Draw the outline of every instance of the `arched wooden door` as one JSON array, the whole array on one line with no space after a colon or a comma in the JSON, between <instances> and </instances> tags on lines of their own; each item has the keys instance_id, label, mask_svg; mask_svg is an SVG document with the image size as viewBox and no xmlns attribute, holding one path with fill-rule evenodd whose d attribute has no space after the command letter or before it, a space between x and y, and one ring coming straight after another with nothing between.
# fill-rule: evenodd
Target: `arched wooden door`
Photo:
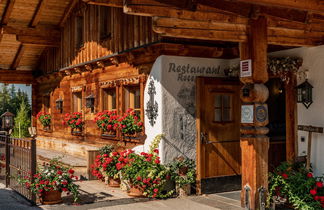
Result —
<instances>
[{"instance_id":1,"label":"arched wooden door","mask_svg":"<svg viewBox=\"0 0 324 210\"><path fill-rule=\"evenodd\" d=\"M198 78L197 81L197 128L198 132L197 147L198 180L201 184L202 193L217 192L229 190L240 189L241 187L240 179L241 169L240 131L241 106L240 97L240 84L239 80L234 80L214 78Z\"/></svg>"}]
</instances>

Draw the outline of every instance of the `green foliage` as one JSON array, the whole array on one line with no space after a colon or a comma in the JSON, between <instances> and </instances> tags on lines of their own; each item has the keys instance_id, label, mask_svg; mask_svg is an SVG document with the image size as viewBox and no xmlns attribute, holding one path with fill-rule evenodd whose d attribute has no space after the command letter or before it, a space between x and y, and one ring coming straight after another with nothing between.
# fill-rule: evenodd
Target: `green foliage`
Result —
<instances>
[{"instance_id":1,"label":"green foliage","mask_svg":"<svg viewBox=\"0 0 324 210\"><path fill-rule=\"evenodd\" d=\"M27 93L20 90L19 88L17 91L13 84L9 87L5 84L1 84L0 89L0 115L7 111L7 110L12 113L16 116L22 102L24 102L27 110L28 110L28 116L31 116L31 105Z\"/></svg>"},{"instance_id":2,"label":"green foliage","mask_svg":"<svg viewBox=\"0 0 324 210\"><path fill-rule=\"evenodd\" d=\"M161 141L161 139L165 136L162 134L160 134L156 136L153 140L150 146L150 148L149 153L152 154L154 153L154 150L158 148Z\"/></svg>"},{"instance_id":3,"label":"green foliage","mask_svg":"<svg viewBox=\"0 0 324 210\"><path fill-rule=\"evenodd\" d=\"M304 164L299 163L291 164L284 162L272 173L269 174L269 189L268 204L269 206L274 199L286 199L288 203L292 205L295 209L311 210L315 210L322 209L324 204L324 200L323 177L313 177L313 174L304 167Z\"/></svg>"},{"instance_id":4,"label":"green foliage","mask_svg":"<svg viewBox=\"0 0 324 210\"><path fill-rule=\"evenodd\" d=\"M14 120L15 124L13 134L14 137L24 138L25 137L30 137L28 129L31 125L31 122L30 117L28 114L28 110L24 101L23 101L20 106L20 108Z\"/></svg>"},{"instance_id":5,"label":"green foliage","mask_svg":"<svg viewBox=\"0 0 324 210\"><path fill-rule=\"evenodd\" d=\"M195 161L190 159L186 159L182 157L178 158L177 158L170 163L169 166L171 170L171 177L179 187L183 187L184 185L191 184L195 183L196 179L196 170Z\"/></svg>"},{"instance_id":6,"label":"green foliage","mask_svg":"<svg viewBox=\"0 0 324 210\"><path fill-rule=\"evenodd\" d=\"M34 182L31 182L31 176L21 176L17 177L18 182L24 185L34 193L40 196L49 191L57 190L61 192L71 192L74 198L74 201L77 201L79 197L79 186L74 183L74 180L78 180L78 177L74 175L74 170L66 167L59 163L58 158L53 158L48 165L43 162L43 165L37 172L34 176Z\"/></svg>"},{"instance_id":7,"label":"green foliage","mask_svg":"<svg viewBox=\"0 0 324 210\"><path fill-rule=\"evenodd\" d=\"M133 109L128 109L126 113L124 113L123 117L117 120L121 123L120 124L121 131L123 134L132 135L133 135L142 131L143 127L143 122L140 121L140 118Z\"/></svg>"},{"instance_id":8,"label":"green foliage","mask_svg":"<svg viewBox=\"0 0 324 210\"><path fill-rule=\"evenodd\" d=\"M102 157L104 154L110 155L109 154L114 150L114 146L112 145L106 145L102 147L99 149L99 152Z\"/></svg>"},{"instance_id":9,"label":"green foliage","mask_svg":"<svg viewBox=\"0 0 324 210\"><path fill-rule=\"evenodd\" d=\"M49 113L43 112L39 112L36 117L36 119L38 119L44 127L49 126L50 126L51 122L51 115Z\"/></svg>"}]
</instances>

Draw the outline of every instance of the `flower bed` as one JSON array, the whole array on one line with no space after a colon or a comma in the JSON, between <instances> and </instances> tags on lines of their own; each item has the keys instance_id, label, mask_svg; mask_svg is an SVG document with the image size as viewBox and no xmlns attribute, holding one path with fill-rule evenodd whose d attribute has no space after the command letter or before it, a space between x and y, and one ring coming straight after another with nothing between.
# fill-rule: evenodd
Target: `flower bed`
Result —
<instances>
[{"instance_id":1,"label":"flower bed","mask_svg":"<svg viewBox=\"0 0 324 210\"><path fill-rule=\"evenodd\" d=\"M305 170L304 164L300 163L291 164L283 163L274 172L269 174L269 191L268 204L269 204L275 201L285 201L285 203L297 209L304 209L302 210L311 209L320 209L324 208L324 196L323 181L323 177L314 177L311 171Z\"/></svg>"},{"instance_id":2,"label":"flower bed","mask_svg":"<svg viewBox=\"0 0 324 210\"><path fill-rule=\"evenodd\" d=\"M96 158L95 162L92 166L93 169L92 174L102 181L105 176L116 179L118 178L122 179L122 183L127 183L128 191L132 196L142 196L154 198L166 198L174 195L174 189L170 189L166 190L166 186L167 182L176 182L178 186L182 187L189 186L195 182L195 168L194 161L186 159L177 159L175 163L172 164L173 167L161 164L158 150L156 148L164 135L158 135L153 141L153 142L148 153L143 152L139 154L136 153L132 150L126 150L118 152L105 149ZM184 173L180 173L182 166L186 166L186 170Z\"/></svg>"}]
</instances>

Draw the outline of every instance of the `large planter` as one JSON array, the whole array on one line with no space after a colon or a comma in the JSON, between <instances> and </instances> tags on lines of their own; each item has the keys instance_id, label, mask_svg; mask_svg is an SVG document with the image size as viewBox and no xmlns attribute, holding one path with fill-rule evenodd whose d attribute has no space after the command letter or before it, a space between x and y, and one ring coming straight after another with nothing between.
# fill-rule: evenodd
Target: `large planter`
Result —
<instances>
[{"instance_id":1,"label":"large planter","mask_svg":"<svg viewBox=\"0 0 324 210\"><path fill-rule=\"evenodd\" d=\"M108 186L110 187L119 188L120 186L120 185L121 182L119 178L115 179L111 177L109 177L108 180Z\"/></svg>"},{"instance_id":2,"label":"large planter","mask_svg":"<svg viewBox=\"0 0 324 210\"><path fill-rule=\"evenodd\" d=\"M61 192L57 190L52 190L54 191L50 191L42 193L41 197L40 198L40 202L45 205L50 205L57 204L62 202Z\"/></svg>"},{"instance_id":3,"label":"large planter","mask_svg":"<svg viewBox=\"0 0 324 210\"><path fill-rule=\"evenodd\" d=\"M72 128L71 130L71 134L77 136L82 136L82 132L83 128L81 127L77 127L79 128Z\"/></svg>"},{"instance_id":4,"label":"large planter","mask_svg":"<svg viewBox=\"0 0 324 210\"><path fill-rule=\"evenodd\" d=\"M139 188L135 187L132 186L127 193L129 196L134 197L144 197L143 192L143 190Z\"/></svg>"},{"instance_id":5,"label":"large planter","mask_svg":"<svg viewBox=\"0 0 324 210\"><path fill-rule=\"evenodd\" d=\"M181 187L177 185L176 187L176 191L179 197L186 197L190 195L191 193L191 185L189 184L187 184Z\"/></svg>"},{"instance_id":6,"label":"large planter","mask_svg":"<svg viewBox=\"0 0 324 210\"><path fill-rule=\"evenodd\" d=\"M43 126L43 131L48 132L52 131L51 130L51 126L49 125L47 126Z\"/></svg>"},{"instance_id":7,"label":"large planter","mask_svg":"<svg viewBox=\"0 0 324 210\"><path fill-rule=\"evenodd\" d=\"M146 138L148 137L145 134L141 133L137 133L135 134L122 134L122 140L128 142L133 142L144 143Z\"/></svg>"},{"instance_id":8,"label":"large planter","mask_svg":"<svg viewBox=\"0 0 324 210\"><path fill-rule=\"evenodd\" d=\"M105 131L107 132L102 132L101 137L104 139L109 139L116 140L117 136L117 132L115 131Z\"/></svg>"}]
</instances>

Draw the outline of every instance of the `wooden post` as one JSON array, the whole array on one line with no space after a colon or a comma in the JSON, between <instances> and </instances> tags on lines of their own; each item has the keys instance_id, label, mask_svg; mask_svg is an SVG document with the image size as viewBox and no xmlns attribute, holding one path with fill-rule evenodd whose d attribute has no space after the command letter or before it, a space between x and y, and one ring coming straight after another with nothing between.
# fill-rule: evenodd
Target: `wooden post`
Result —
<instances>
[{"instance_id":1,"label":"wooden post","mask_svg":"<svg viewBox=\"0 0 324 210\"><path fill-rule=\"evenodd\" d=\"M31 183L35 182L34 181L34 176L36 173L36 166L37 162L36 155L36 140L34 136L33 136L31 140L30 155L30 167ZM31 201L34 203L36 203L36 197L35 193L31 193Z\"/></svg>"},{"instance_id":2,"label":"wooden post","mask_svg":"<svg viewBox=\"0 0 324 210\"><path fill-rule=\"evenodd\" d=\"M5 143L5 147L6 163L6 175L5 173L6 181L6 187L9 187L10 185L10 136L8 135L6 135Z\"/></svg>"},{"instance_id":3,"label":"wooden post","mask_svg":"<svg viewBox=\"0 0 324 210\"><path fill-rule=\"evenodd\" d=\"M241 81L246 85L242 89L241 97L242 101L242 110L247 109L247 111L251 110L250 114L252 114L252 121L250 122L241 123L241 134L240 143L242 155L242 191L241 196L242 206L248 209L259 209L266 204L259 202L259 198L263 197L262 200L264 200L264 193L259 196L259 192L264 192L268 187L268 161L269 139L266 135L269 130L265 127L268 123L268 115L267 106L265 103L268 97L268 90L264 83L268 81L267 62L267 19L261 16L250 20L250 27L248 43L241 43L240 46L241 60L251 59L252 63L252 72L251 76L241 77ZM244 122L243 118L245 113L242 112L242 122Z\"/></svg>"}]
</instances>

